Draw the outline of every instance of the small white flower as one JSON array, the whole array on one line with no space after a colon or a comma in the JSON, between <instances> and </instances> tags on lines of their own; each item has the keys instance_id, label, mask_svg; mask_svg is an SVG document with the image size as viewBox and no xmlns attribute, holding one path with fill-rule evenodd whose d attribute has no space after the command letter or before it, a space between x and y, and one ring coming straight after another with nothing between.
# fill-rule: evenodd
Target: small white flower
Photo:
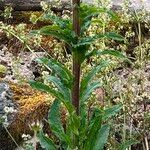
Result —
<instances>
[{"instance_id":1,"label":"small white flower","mask_svg":"<svg viewBox=\"0 0 150 150\"><path fill-rule=\"evenodd\" d=\"M38 121L34 122L29 125L32 130L38 131L43 128L43 125L40 121L36 120Z\"/></svg>"},{"instance_id":2,"label":"small white flower","mask_svg":"<svg viewBox=\"0 0 150 150\"><path fill-rule=\"evenodd\" d=\"M6 114L10 113L14 113L18 111L16 110L12 107L8 107L6 106L5 105L4 110Z\"/></svg>"},{"instance_id":3,"label":"small white flower","mask_svg":"<svg viewBox=\"0 0 150 150\"><path fill-rule=\"evenodd\" d=\"M41 7L42 5L43 10L47 10L48 8L48 4L46 2L42 1L40 3Z\"/></svg>"},{"instance_id":4,"label":"small white flower","mask_svg":"<svg viewBox=\"0 0 150 150\"><path fill-rule=\"evenodd\" d=\"M22 134L22 138L26 141L31 139L31 136L28 134Z\"/></svg>"}]
</instances>

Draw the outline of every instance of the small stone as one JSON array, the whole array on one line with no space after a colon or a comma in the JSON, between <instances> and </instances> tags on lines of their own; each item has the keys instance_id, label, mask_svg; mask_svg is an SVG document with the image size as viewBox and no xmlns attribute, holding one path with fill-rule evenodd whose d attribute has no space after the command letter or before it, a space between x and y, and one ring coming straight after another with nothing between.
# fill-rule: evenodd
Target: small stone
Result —
<instances>
[{"instance_id":1,"label":"small stone","mask_svg":"<svg viewBox=\"0 0 150 150\"><path fill-rule=\"evenodd\" d=\"M13 101L12 100L13 96L12 98L13 95L12 92L9 87L8 83L4 82L0 82L0 117L5 114L4 108L7 107L11 107L15 109L15 105ZM14 114L9 114L8 113L9 117L7 115L8 119L8 123L10 124L13 120L14 116Z\"/></svg>"}]
</instances>

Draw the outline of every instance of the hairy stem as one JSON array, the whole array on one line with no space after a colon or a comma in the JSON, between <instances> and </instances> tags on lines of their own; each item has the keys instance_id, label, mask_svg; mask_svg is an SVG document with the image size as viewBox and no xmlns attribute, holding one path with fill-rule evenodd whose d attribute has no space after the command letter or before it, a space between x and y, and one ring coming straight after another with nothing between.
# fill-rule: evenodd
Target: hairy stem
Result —
<instances>
[{"instance_id":1,"label":"hairy stem","mask_svg":"<svg viewBox=\"0 0 150 150\"><path fill-rule=\"evenodd\" d=\"M79 90L80 86L80 70L81 66L78 56L78 51L74 52L73 53L73 73L74 79L72 91L72 103L74 106L76 110L77 114L78 116L79 114L79 102L80 88ZM79 10L80 0L72 0L73 6L73 29L77 37L80 35L80 30L79 15Z\"/></svg>"},{"instance_id":2,"label":"hairy stem","mask_svg":"<svg viewBox=\"0 0 150 150\"><path fill-rule=\"evenodd\" d=\"M77 58L76 54L73 54L73 71L74 79L72 91L72 103L76 109L77 114L79 115L79 110L80 112L79 107L79 99L80 91L79 93L80 88L79 90L80 82L80 70L81 66L80 63Z\"/></svg>"}]
</instances>

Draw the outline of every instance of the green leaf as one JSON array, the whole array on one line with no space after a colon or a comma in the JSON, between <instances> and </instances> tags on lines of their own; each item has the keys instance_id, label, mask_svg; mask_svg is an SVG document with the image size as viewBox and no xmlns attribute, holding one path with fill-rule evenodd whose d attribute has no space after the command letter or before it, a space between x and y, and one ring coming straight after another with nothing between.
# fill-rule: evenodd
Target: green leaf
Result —
<instances>
[{"instance_id":1,"label":"green leaf","mask_svg":"<svg viewBox=\"0 0 150 150\"><path fill-rule=\"evenodd\" d=\"M103 38L106 37L102 34L99 34L99 36L95 35L95 36L84 37L79 39L77 44L74 44L73 47L76 47L74 48L85 45L89 45L93 43L93 42L99 38Z\"/></svg>"},{"instance_id":2,"label":"green leaf","mask_svg":"<svg viewBox=\"0 0 150 150\"><path fill-rule=\"evenodd\" d=\"M89 45L93 43L94 41L98 39L105 38L111 39L119 41L124 41L124 38L120 35L116 33L112 32L108 32L110 33L101 34L97 34L93 36L85 37L79 39L77 43L78 44L76 44L71 45L76 48L77 47L85 45Z\"/></svg>"},{"instance_id":3,"label":"green leaf","mask_svg":"<svg viewBox=\"0 0 150 150\"><path fill-rule=\"evenodd\" d=\"M84 19L85 22L89 20L91 15L92 17L94 13L97 13L104 12L104 9L103 8L99 8L95 6L91 5L89 5L82 3L80 6L79 10L80 12L80 18L83 22Z\"/></svg>"},{"instance_id":4,"label":"green leaf","mask_svg":"<svg viewBox=\"0 0 150 150\"><path fill-rule=\"evenodd\" d=\"M28 82L30 83L30 85L34 88L41 91L50 93L51 94L55 97L59 99L63 99L63 95L59 92L55 90L54 90L48 86L42 83L43 82L39 82L32 80Z\"/></svg>"},{"instance_id":5,"label":"green leaf","mask_svg":"<svg viewBox=\"0 0 150 150\"><path fill-rule=\"evenodd\" d=\"M70 115L68 119L67 126L67 131L68 135L70 135L71 136L73 132L73 134L79 136L80 121L79 115L78 117L76 114L76 112L74 112L71 114Z\"/></svg>"},{"instance_id":6,"label":"green leaf","mask_svg":"<svg viewBox=\"0 0 150 150\"><path fill-rule=\"evenodd\" d=\"M112 20L119 22L120 21L119 17L117 13L111 10L107 10L108 15L110 16Z\"/></svg>"},{"instance_id":7,"label":"green leaf","mask_svg":"<svg viewBox=\"0 0 150 150\"><path fill-rule=\"evenodd\" d=\"M64 85L71 88L72 80L73 82L73 77L70 71L64 66L59 62L58 61L51 58L48 59L48 58L43 57L41 58L36 59L37 62L43 64L47 66L51 69L52 69L53 72L60 78Z\"/></svg>"},{"instance_id":8,"label":"green leaf","mask_svg":"<svg viewBox=\"0 0 150 150\"><path fill-rule=\"evenodd\" d=\"M78 47L85 45L89 45L96 41L97 39L106 38L115 40L120 41L124 41L124 38L120 35L116 33L107 33L103 34L99 34L92 36L80 38L77 43L71 45L75 48Z\"/></svg>"},{"instance_id":9,"label":"green leaf","mask_svg":"<svg viewBox=\"0 0 150 150\"><path fill-rule=\"evenodd\" d=\"M54 76L47 76L46 78L49 82L53 82L58 89L58 91L60 91L63 95L64 99L69 100L67 101L71 101L71 93L70 89L69 89L62 83L60 79Z\"/></svg>"},{"instance_id":10,"label":"green leaf","mask_svg":"<svg viewBox=\"0 0 150 150\"><path fill-rule=\"evenodd\" d=\"M88 59L93 56L99 56L108 55L116 57L121 59L126 60L131 63L133 63L127 58L128 57L123 54L123 53L116 50L109 50L105 49L107 50L93 50L92 52L86 53L86 56L84 56Z\"/></svg>"},{"instance_id":11,"label":"green leaf","mask_svg":"<svg viewBox=\"0 0 150 150\"><path fill-rule=\"evenodd\" d=\"M95 109L91 118L89 122L89 126L85 126L87 127L85 134L87 137L84 147L84 149L91 150L93 147L97 139L97 134L98 132L101 128L102 119L102 115L100 113L96 114L95 112L96 112L95 110L97 109Z\"/></svg>"},{"instance_id":12,"label":"green leaf","mask_svg":"<svg viewBox=\"0 0 150 150\"><path fill-rule=\"evenodd\" d=\"M60 104L59 100L56 99L53 103L50 109L48 117L48 120L53 133L62 141L68 143L66 144L70 144L70 138L65 134L62 124L60 117L61 119L60 110Z\"/></svg>"},{"instance_id":13,"label":"green leaf","mask_svg":"<svg viewBox=\"0 0 150 150\"><path fill-rule=\"evenodd\" d=\"M83 19L81 26L81 33L79 34L83 34L90 26L93 21L92 22L92 18L98 16L99 13L93 13L89 15Z\"/></svg>"},{"instance_id":14,"label":"green leaf","mask_svg":"<svg viewBox=\"0 0 150 150\"><path fill-rule=\"evenodd\" d=\"M88 99L91 95L93 91L94 91L101 86L100 81L97 81L90 83L87 87L85 91L84 89L84 93L83 91L80 96L81 97L80 100L81 98L81 103L83 103L83 102L88 100Z\"/></svg>"},{"instance_id":15,"label":"green leaf","mask_svg":"<svg viewBox=\"0 0 150 150\"><path fill-rule=\"evenodd\" d=\"M133 140L128 140L130 141L126 141L120 145L119 150L125 150L131 146L132 145L139 143L139 141Z\"/></svg>"},{"instance_id":16,"label":"green leaf","mask_svg":"<svg viewBox=\"0 0 150 150\"><path fill-rule=\"evenodd\" d=\"M60 116L61 118L60 113L60 101L56 99L53 103L48 114L48 120L53 131L53 128L55 128L59 131L58 135L61 131L61 133L64 133L64 131L61 121Z\"/></svg>"},{"instance_id":17,"label":"green leaf","mask_svg":"<svg viewBox=\"0 0 150 150\"><path fill-rule=\"evenodd\" d=\"M81 37L82 35L89 27L93 21L92 18L96 18L99 14L103 13L107 13L110 17L112 20L119 21L118 15L114 12L111 10L106 9L108 8L99 8L95 6L91 5L83 4L82 3L79 10L80 10L81 29Z\"/></svg>"},{"instance_id":18,"label":"green leaf","mask_svg":"<svg viewBox=\"0 0 150 150\"><path fill-rule=\"evenodd\" d=\"M109 131L110 129L109 125L106 124L105 126L104 124L98 132L95 143L93 146L92 150L103 150L104 146L106 143L109 135Z\"/></svg>"},{"instance_id":19,"label":"green leaf","mask_svg":"<svg viewBox=\"0 0 150 150\"><path fill-rule=\"evenodd\" d=\"M99 8L95 6L91 5L83 4L83 2L80 6L79 10L80 12L81 29L81 37L83 33L88 29L92 22L92 18L97 17L100 13L104 13L107 12L105 8Z\"/></svg>"},{"instance_id":20,"label":"green leaf","mask_svg":"<svg viewBox=\"0 0 150 150\"><path fill-rule=\"evenodd\" d=\"M114 106L113 106L110 108L105 109L104 112L103 116L103 120L105 120L115 115L122 109L122 105L116 105Z\"/></svg>"},{"instance_id":21,"label":"green leaf","mask_svg":"<svg viewBox=\"0 0 150 150\"><path fill-rule=\"evenodd\" d=\"M116 50L104 50L102 51L97 53L97 55L109 55L114 56L118 58L127 59L127 57L126 56L122 54L123 53Z\"/></svg>"},{"instance_id":22,"label":"green leaf","mask_svg":"<svg viewBox=\"0 0 150 150\"><path fill-rule=\"evenodd\" d=\"M45 92L47 92L53 96L58 99L66 106L67 110L71 113L73 111L74 111L73 107L70 102L66 101L66 99L64 99L63 94L58 91L54 90L48 86L40 82L38 82L31 80L33 81L29 81L29 82L31 86L32 87L38 90Z\"/></svg>"},{"instance_id":23,"label":"green leaf","mask_svg":"<svg viewBox=\"0 0 150 150\"><path fill-rule=\"evenodd\" d=\"M62 40L68 44L71 45L71 44L74 40L72 36L72 31L68 29L61 29L59 26L55 25L48 25L50 26L45 26L41 28L39 33L42 35L52 36L60 40Z\"/></svg>"},{"instance_id":24,"label":"green leaf","mask_svg":"<svg viewBox=\"0 0 150 150\"><path fill-rule=\"evenodd\" d=\"M110 32L103 34L107 37L105 38L112 39L118 41L124 41L124 37L114 32Z\"/></svg>"},{"instance_id":25,"label":"green leaf","mask_svg":"<svg viewBox=\"0 0 150 150\"><path fill-rule=\"evenodd\" d=\"M41 147L46 150L57 150L56 146L51 139L45 136L43 132L44 131L40 131L37 135L38 138L40 143Z\"/></svg>"},{"instance_id":26,"label":"green leaf","mask_svg":"<svg viewBox=\"0 0 150 150\"><path fill-rule=\"evenodd\" d=\"M82 93L87 89L88 85L96 75L96 74L106 67L108 66L108 61L104 60L106 61L102 61L99 65L95 67L84 77L83 78L81 82L80 93Z\"/></svg>"},{"instance_id":27,"label":"green leaf","mask_svg":"<svg viewBox=\"0 0 150 150\"><path fill-rule=\"evenodd\" d=\"M63 19L54 14L54 15L51 13L47 13L49 14L44 14L42 17L43 19L52 21L53 23L58 25L59 27L63 29L68 27L72 25L70 25L71 23L69 19Z\"/></svg>"}]
</instances>

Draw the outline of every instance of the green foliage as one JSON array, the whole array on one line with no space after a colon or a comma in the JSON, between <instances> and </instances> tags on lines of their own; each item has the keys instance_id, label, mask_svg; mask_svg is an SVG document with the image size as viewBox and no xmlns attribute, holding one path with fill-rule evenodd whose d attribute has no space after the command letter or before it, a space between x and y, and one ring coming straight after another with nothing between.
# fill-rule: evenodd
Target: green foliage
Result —
<instances>
[{"instance_id":1,"label":"green foliage","mask_svg":"<svg viewBox=\"0 0 150 150\"><path fill-rule=\"evenodd\" d=\"M50 111L49 112L48 120L51 128L53 132L62 142L66 142L67 145L70 145L71 141L70 137L66 135L62 125L60 117L61 117L60 114L60 107L59 109L60 105L60 101L59 100L55 100L52 106L51 107Z\"/></svg>"},{"instance_id":2,"label":"green foliage","mask_svg":"<svg viewBox=\"0 0 150 150\"><path fill-rule=\"evenodd\" d=\"M43 15L42 18L42 19L47 20L49 20L60 27L62 29L67 28L71 30L72 25L70 20L68 19L63 19L54 14L48 12L48 13Z\"/></svg>"},{"instance_id":3,"label":"green foliage","mask_svg":"<svg viewBox=\"0 0 150 150\"><path fill-rule=\"evenodd\" d=\"M73 110L73 108L69 101L68 102L65 98L64 100L64 95L63 97L62 93L58 92L60 91L55 90L44 84L40 82L32 81L30 81L30 85L34 88L35 88L41 91L47 92L57 98L65 105L68 110L68 111L72 112Z\"/></svg>"},{"instance_id":4,"label":"green foliage","mask_svg":"<svg viewBox=\"0 0 150 150\"><path fill-rule=\"evenodd\" d=\"M49 119L48 119L51 129L53 133L59 140L59 144L54 147L62 147L66 149L72 149L76 147L76 146L80 149L84 149L86 150L94 146L96 149L99 145L102 149L108 137L109 129L108 125L102 126L103 121L104 121L108 118L114 116L121 108L121 106L115 106L111 108L104 110L104 113L101 109L97 108L95 109L99 111L98 116L95 110L89 117L87 113L83 113L89 108L85 104L85 102L96 88L100 86L99 82L97 81L93 81L95 74L102 70L102 68L105 68L108 64L108 62L106 61L101 62L101 64L93 69L84 77L83 78L81 84L81 100L82 104L80 109L82 114L81 117L77 116L73 107L70 100L66 97L70 93L71 87L70 88L66 86L65 86L64 82L63 77L67 77L69 81L73 77L69 75L71 74L70 73L61 63L61 66L59 62L54 61L55 63L50 63L54 60L44 58L38 59L38 62L43 62L48 65L51 69L54 76L48 76L49 83L50 82L51 82L55 84L57 89L53 89L49 87L49 86L39 82L34 81L30 81L31 86L39 90L41 90L49 93L53 95L56 99L53 103L49 112ZM64 131L63 125L60 118L60 109L61 103L59 102L62 102L66 108L69 114L68 116L65 130ZM46 145L50 144L49 148L53 146L52 141L47 137L40 131L40 141L47 142L47 144L44 144L46 149ZM74 141L74 137L79 140L78 144ZM94 142L95 146L90 142ZM100 138L102 134L103 136L104 137ZM95 139L92 138L94 135ZM83 118L83 114L85 115ZM102 140L103 142L100 141Z\"/></svg>"},{"instance_id":5,"label":"green foliage","mask_svg":"<svg viewBox=\"0 0 150 150\"><path fill-rule=\"evenodd\" d=\"M52 36L58 39L63 41L69 45L72 53L77 54L77 59L79 59L81 64L86 58L86 53L89 49L89 46L94 42L99 39L107 39L119 41L124 41L124 38L120 35L116 33L112 32L97 34L96 34L92 36L86 36L86 34L85 34L88 30L89 27L92 23L92 18L93 18L99 14L102 13L107 13L112 16L113 19L115 15L112 11L105 9L107 8L98 8L94 6L90 6L83 4L82 4L80 8L80 12L81 30L81 34L77 39L77 36L72 29L72 24L71 20L62 19L62 18L55 16L57 15L51 14L49 13L44 15L43 18L44 19L52 21L52 25L42 27L40 30L35 31L35 30L30 33L35 34L39 34L43 35ZM119 52L120 51L116 52L119 53Z\"/></svg>"},{"instance_id":6,"label":"green foliage","mask_svg":"<svg viewBox=\"0 0 150 150\"><path fill-rule=\"evenodd\" d=\"M115 114L116 116L116 112L117 113L121 110L122 106L123 105L115 105L111 107L104 110L103 116L102 119L105 120L110 118L114 116Z\"/></svg>"},{"instance_id":7,"label":"green foliage","mask_svg":"<svg viewBox=\"0 0 150 150\"><path fill-rule=\"evenodd\" d=\"M39 63L42 64L52 71L52 74L55 74L62 82L65 86L70 87L71 87L72 81L73 81L73 77L70 71L60 63L57 61L51 58L52 59L44 58L40 58L35 60Z\"/></svg>"},{"instance_id":8,"label":"green foliage","mask_svg":"<svg viewBox=\"0 0 150 150\"><path fill-rule=\"evenodd\" d=\"M101 86L100 82L98 81L93 81L92 83L92 81L96 75L98 73L104 69L108 66L108 61L106 60L104 61L102 61L99 65L94 68L88 73L84 76L81 82L80 93L80 95L81 103L88 99L92 92L97 88Z\"/></svg>"},{"instance_id":9,"label":"green foliage","mask_svg":"<svg viewBox=\"0 0 150 150\"><path fill-rule=\"evenodd\" d=\"M122 108L120 105L112 106L111 108L103 109L97 106L92 106L92 110L90 111L87 102L91 95L97 88L101 86L100 82L94 80L97 73L101 72L104 69L110 64L107 60L103 61L83 77L81 81L80 88L80 111L78 115L71 101L71 93L74 76L72 74L67 68L57 61L51 58L41 58L36 60L51 70L51 75L47 77L48 82L54 84L54 90L50 86L39 82L33 81L30 82L31 86L39 90L47 92L51 94L56 98L53 103L50 109L49 114L48 121L50 125L52 132L57 139L54 142L43 134L43 130L39 132L39 139L42 146L47 149L64 149L71 150L75 149L84 150L103 150L108 138L110 127L106 122L108 118L112 117ZM89 47L94 41L98 39L105 38L120 41L124 40L122 36L115 33L110 33L98 34L88 37L83 33L86 32L91 23L92 18L101 13L105 13L108 11L105 9L99 9L93 6L81 5L80 15L81 23L81 34L77 39L77 37L70 27L72 23L68 20L63 20L60 18L49 14L44 16L44 18L49 19L54 22L52 25L43 27L39 31L34 31L31 33L52 36L69 44L71 49L72 54L81 66L85 59L97 54L100 55L109 54L115 56L119 58L125 58L125 56L119 52L115 51L105 50L100 52L95 50L89 53ZM62 107L62 103L64 105L68 114L66 120L65 129L61 121L60 108ZM113 14L110 11L109 14Z\"/></svg>"},{"instance_id":10,"label":"green foliage","mask_svg":"<svg viewBox=\"0 0 150 150\"><path fill-rule=\"evenodd\" d=\"M37 136L38 136L40 143L41 147L45 149L46 150L57 150L57 149L53 141L48 137L44 135L43 131L40 131Z\"/></svg>"},{"instance_id":11,"label":"green foliage","mask_svg":"<svg viewBox=\"0 0 150 150\"><path fill-rule=\"evenodd\" d=\"M50 75L46 77L48 82L46 86L42 83L31 81L32 86L51 94L61 102L57 108L61 110L62 103L67 109L71 108L67 114L67 131L64 127L65 134L70 135L72 140L74 137L78 138L78 134L80 134L79 146L86 149L92 149L93 145L93 137L96 137L96 133L101 127L103 123L108 123L113 126L111 138L108 143L107 148L119 150L126 149L132 144L137 144L129 140L132 138L139 139L145 146L148 138L146 134L149 129L149 121L148 112L139 110L139 104L146 104L150 98L147 89L148 74L147 66L149 58L149 41L144 31L149 31L149 14L142 9L134 12L130 12L130 8L126 6L126 9L122 4L122 9L118 11L119 13L119 17L111 10L109 5L107 5L110 0L106 0L94 6L90 6L81 4L80 11L80 16L81 30L80 35L78 38L72 30L72 23L71 19L63 19L59 16L46 9L45 14L41 17L48 23L50 21L51 25L43 27L40 30L32 31L31 34L37 34L37 36L29 36L25 27L25 24L21 24L13 26L9 24L0 22L0 27L8 36L12 35L15 37L32 52L33 44L40 46L42 36L38 35L39 34L46 36L52 36L59 40L53 40L56 42L48 41L54 46L53 49L52 55L58 54L62 56L60 52L64 47L60 48L60 45L67 43L71 49L72 54L76 53L76 56L80 58L82 64L87 58L87 62L82 65L86 65L83 72L89 72L89 65L93 68L102 67L95 75L98 73L98 77L103 77L99 80L93 75L84 88L80 83L80 118L75 115L75 111L73 106L69 105L71 101L71 90L73 83L73 75L62 65L53 59L43 58L39 59L38 62L44 65L50 70ZM54 131L55 136L50 139L40 130L38 137L43 148L44 149L62 149L60 148L68 149L63 145L67 145L64 141L60 142L57 133ZM111 70L116 64L115 56L120 59L130 61L120 51L129 54L131 59L134 60L132 68L125 68L126 66L119 65L117 70ZM95 90L101 86L104 91L104 109L100 109L98 105L99 101L94 101L95 95L90 96ZM99 64L99 60L104 59L109 57L104 55L111 55L111 64L108 68L109 62L102 68L103 63ZM117 105L113 106L112 103L123 103L124 109L118 116L112 120L109 120L121 109L121 105ZM11 18L11 8L6 8L3 15L7 19ZM124 71L128 73L120 81L120 74L118 77L118 69ZM34 13L30 21L35 24L39 19ZM4 76L6 69L0 66L0 75ZM126 40L129 39L129 43L125 42L123 37L114 32L120 33L124 36ZM85 73L80 81L82 82L88 73ZM128 124L130 119L132 128L125 128L130 125ZM115 132L119 133L119 138L114 136ZM66 62L66 58L65 60L61 57L62 62ZM117 86L117 90L114 91L114 86ZM117 144L122 140L123 144ZM65 64L70 66L70 62ZM137 116L138 111L141 115ZM97 8L99 4L101 8ZM32 41L36 40L36 44ZM57 60L61 60L59 56ZM53 61L57 62L57 64L53 63ZM118 85L123 88L118 88ZM109 49L111 45L113 48ZM136 122L136 129L134 125ZM137 47L137 41L139 44Z\"/></svg>"},{"instance_id":12,"label":"green foliage","mask_svg":"<svg viewBox=\"0 0 150 150\"><path fill-rule=\"evenodd\" d=\"M103 150L105 144L106 144L108 138L110 127L109 129L109 125L103 125L99 131L98 132L97 137L96 135L96 140L93 146L92 150Z\"/></svg>"},{"instance_id":13,"label":"green foliage","mask_svg":"<svg viewBox=\"0 0 150 150\"><path fill-rule=\"evenodd\" d=\"M107 125L102 126L102 122L116 114L121 108L121 106L115 106L109 109L104 110L104 112L98 108L96 109L99 113L95 111L88 116L88 114L85 114L85 118L81 115L81 117L77 116L71 102L67 100L64 94L68 95L66 89L68 88L64 85L62 85L63 83L64 82L55 77L56 76L63 77L64 75L64 71L67 69L63 69L65 70L61 72L55 72L54 74L55 76L49 76L48 78L50 82L56 83L57 90L52 89L48 86L38 82L34 81L30 82L31 86L35 88L49 93L56 97L56 99L53 103L49 112L49 119L48 119L51 129L53 133L59 140L59 144L54 147L62 147L65 149L72 149L76 147L80 149L86 150L93 146L96 148L93 150L97 150L100 145L101 150L104 146L108 137L109 131L109 126ZM96 73L100 71L107 64L105 60L102 64L98 66L83 78L81 86L81 95L83 95L83 99L84 109L81 108L81 114L83 114L88 107L84 104L84 101L88 99L90 95L93 90L100 86L98 81L92 81ZM69 114L67 121L65 130L64 130L60 117L60 109L61 103L59 102L62 102L66 108ZM50 145L47 148L54 146L51 140L47 137L40 131L40 138L41 143L46 142L46 144L41 144L46 147L46 145ZM78 144L74 141L74 137L79 140ZM49 67L52 68L54 67L53 64L49 63ZM59 62L55 63L55 69L58 68L56 64L60 64L58 63ZM64 66L60 67L59 65L60 68L64 68ZM50 58L48 60L51 62ZM91 137L95 137L94 139ZM95 143L94 145L91 143ZM83 105L80 106L83 107ZM102 137L100 136L103 135Z\"/></svg>"},{"instance_id":14,"label":"green foliage","mask_svg":"<svg viewBox=\"0 0 150 150\"><path fill-rule=\"evenodd\" d=\"M99 21L101 20L93 20L93 18L97 17L99 14L106 13L110 16L111 19L112 17L112 20L117 20L118 22L119 18L113 11L109 10L108 9L103 7L104 8L99 8L95 6L90 6L85 4L81 4L80 9L79 8L80 12L81 30L81 35L88 29L93 22L99 22L101 24L103 23Z\"/></svg>"},{"instance_id":15,"label":"green foliage","mask_svg":"<svg viewBox=\"0 0 150 150\"><path fill-rule=\"evenodd\" d=\"M119 146L119 150L125 150L132 145L137 144L139 142L135 140L128 140L130 141L126 141Z\"/></svg>"}]
</instances>

